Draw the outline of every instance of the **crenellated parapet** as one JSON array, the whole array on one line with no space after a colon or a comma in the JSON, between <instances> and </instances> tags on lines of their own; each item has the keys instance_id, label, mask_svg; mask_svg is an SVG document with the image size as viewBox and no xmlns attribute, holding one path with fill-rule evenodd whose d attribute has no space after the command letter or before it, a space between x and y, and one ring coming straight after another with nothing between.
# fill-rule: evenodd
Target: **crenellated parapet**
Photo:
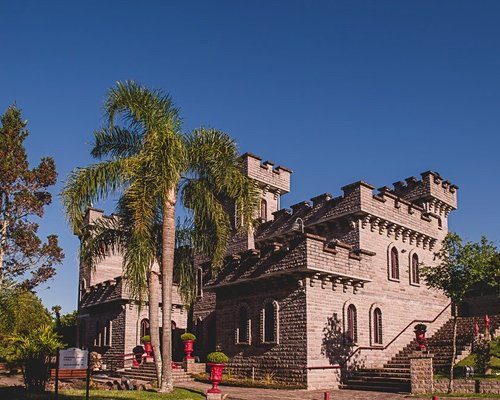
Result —
<instances>
[{"instance_id":1,"label":"crenellated parapet","mask_svg":"<svg viewBox=\"0 0 500 400\"><path fill-rule=\"evenodd\" d=\"M340 239L361 247L359 231L369 226L370 231L385 235L432 251L436 245L447 233L447 220L449 212L456 208L457 186L442 180L437 173L424 172L420 181L415 178L407 178L405 183L395 183L395 189L386 186L377 190L370 184L360 181L342 187L343 195L335 197L327 193L314 197L309 201L304 201L293 205L288 209L281 209L274 213L274 221L262 225L257 232L255 240L257 244L271 241L297 230Z\"/></svg>"},{"instance_id":2,"label":"crenellated parapet","mask_svg":"<svg viewBox=\"0 0 500 400\"><path fill-rule=\"evenodd\" d=\"M276 166L275 168L273 161L267 161L261 162L262 158L251 153L246 153L241 156L243 172L257 181L259 185L266 191L270 191L279 195L285 194L290 192L290 180L292 172L291 170L282 166Z\"/></svg>"},{"instance_id":3,"label":"crenellated parapet","mask_svg":"<svg viewBox=\"0 0 500 400\"><path fill-rule=\"evenodd\" d=\"M363 250L355 249L348 244L337 241L332 241L320 236L308 233L292 232L278 241L267 243L257 250L253 249L226 257L226 264L221 273L213 280L208 285L214 288L219 288L244 284L251 281L253 286L260 281L278 280L286 277L297 280L300 286L313 286L317 284L324 288L328 286L332 291L340 290L344 292L350 290L355 294L364 287L365 283L370 282L372 272L369 266L369 260L375 253Z\"/></svg>"},{"instance_id":4,"label":"crenellated parapet","mask_svg":"<svg viewBox=\"0 0 500 400\"><path fill-rule=\"evenodd\" d=\"M414 177L407 178L403 181L395 182L393 193L397 196L420 205L428 211L441 215L446 214L457 208L457 186L448 181L443 179L438 173L431 171L427 171L421 174L421 180L418 180Z\"/></svg>"}]
</instances>

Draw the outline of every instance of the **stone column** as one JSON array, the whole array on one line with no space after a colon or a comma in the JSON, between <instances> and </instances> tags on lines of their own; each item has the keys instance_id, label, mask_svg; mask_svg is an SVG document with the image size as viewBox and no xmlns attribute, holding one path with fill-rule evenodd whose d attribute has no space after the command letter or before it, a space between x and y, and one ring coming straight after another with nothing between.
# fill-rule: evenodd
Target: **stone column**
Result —
<instances>
[{"instance_id":1,"label":"stone column","mask_svg":"<svg viewBox=\"0 0 500 400\"><path fill-rule=\"evenodd\" d=\"M416 351L409 355L410 363L411 385L411 394L433 393L433 355L425 351Z\"/></svg>"}]
</instances>

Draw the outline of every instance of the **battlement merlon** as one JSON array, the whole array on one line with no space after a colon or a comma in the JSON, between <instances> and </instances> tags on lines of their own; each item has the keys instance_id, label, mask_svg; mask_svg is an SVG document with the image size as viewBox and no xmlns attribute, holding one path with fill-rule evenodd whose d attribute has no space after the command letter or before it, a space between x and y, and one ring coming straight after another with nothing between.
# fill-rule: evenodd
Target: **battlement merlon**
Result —
<instances>
[{"instance_id":1,"label":"battlement merlon","mask_svg":"<svg viewBox=\"0 0 500 400\"><path fill-rule=\"evenodd\" d=\"M428 211L435 211L435 209L446 209L445 211L453 210L457 208L457 186L444 179L437 173L433 171L426 171L421 174L422 179L418 180L414 177L405 178L405 183L401 181L394 183L394 190L392 191L395 195L404 199L422 206Z\"/></svg>"},{"instance_id":2,"label":"battlement merlon","mask_svg":"<svg viewBox=\"0 0 500 400\"><path fill-rule=\"evenodd\" d=\"M241 156L243 172L257 181L260 186L265 189L282 195L290 192L290 180L292 172L291 170L282 166L274 167L274 163L271 161L267 161L261 162L263 158L247 152Z\"/></svg>"},{"instance_id":3,"label":"battlement merlon","mask_svg":"<svg viewBox=\"0 0 500 400\"><path fill-rule=\"evenodd\" d=\"M96 221L104 217L104 211L101 209L94 208L92 207L88 207L84 218L84 226L91 225Z\"/></svg>"}]
</instances>

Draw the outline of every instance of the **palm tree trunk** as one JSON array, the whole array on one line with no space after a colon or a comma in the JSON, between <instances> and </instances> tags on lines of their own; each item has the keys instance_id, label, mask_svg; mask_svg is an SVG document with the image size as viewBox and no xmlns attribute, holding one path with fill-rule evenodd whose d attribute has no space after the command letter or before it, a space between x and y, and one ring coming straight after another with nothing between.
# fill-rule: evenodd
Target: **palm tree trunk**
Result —
<instances>
[{"instance_id":1,"label":"palm tree trunk","mask_svg":"<svg viewBox=\"0 0 500 400\"><path fill-rule=\"evenodd\" d=\"M454 366L456 355L456 344L457 328L457 324L458 320L457 315L456 305L454 304L453 336L452 343L452 357L451 361L450 372L448 388L448 393L452 393L453 391L453 374Z\"/></svg>"},{"instance_id":2,"label":"palm tree trunk","mask_svg":"<svg viewBox=\"0 0 500 400\"><path fill-rule=\"evenodd\" d=\"M176 227L175 218L176 192L175 188L169 191L167 200L164 205L163 211L162 234L162 258L161 262L162 284L162 313L163 339L162 343L163 347L162 360L163 364L162 373L162 378L159 392L166 393L173 391L173 380L171 362L172 364L172 343L171 318L172 298L173 276L175 241L175 231Z\"/></svg>"},{"instance_id":3,"label":"palm tree trunk","mask_svg":"<svg viewBox=\"0 0 500 400\"><path fill-rule=\"evenodd\" d=\"M162 358L160 346L159 321L160 286L158 272L154 266L153 266L150 271L148 278L149 294L149 313L150 329L151 343L153 348L155 365L158 384L161 382L162 366Z\"/></svg>"}]
</instances>

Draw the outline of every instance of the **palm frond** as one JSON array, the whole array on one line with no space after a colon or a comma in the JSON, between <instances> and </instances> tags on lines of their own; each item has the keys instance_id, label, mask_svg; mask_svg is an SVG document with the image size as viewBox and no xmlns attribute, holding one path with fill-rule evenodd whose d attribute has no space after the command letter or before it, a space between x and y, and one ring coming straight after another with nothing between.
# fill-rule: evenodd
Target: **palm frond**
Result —
<instances>
[{"instance_id":1,"label":"palm frond","mask_svg":"<svg viewBox=\"0 0 500 400\"><path fill-rule=\"evenodd\" d=\"M95 158L102 159L108 156L115 159L136 155L142 148L142 133L137 130L129 130L115 126L111 128L103 128L94 132L94 144L90 154Z\"/></svg>"}]
</instances>

